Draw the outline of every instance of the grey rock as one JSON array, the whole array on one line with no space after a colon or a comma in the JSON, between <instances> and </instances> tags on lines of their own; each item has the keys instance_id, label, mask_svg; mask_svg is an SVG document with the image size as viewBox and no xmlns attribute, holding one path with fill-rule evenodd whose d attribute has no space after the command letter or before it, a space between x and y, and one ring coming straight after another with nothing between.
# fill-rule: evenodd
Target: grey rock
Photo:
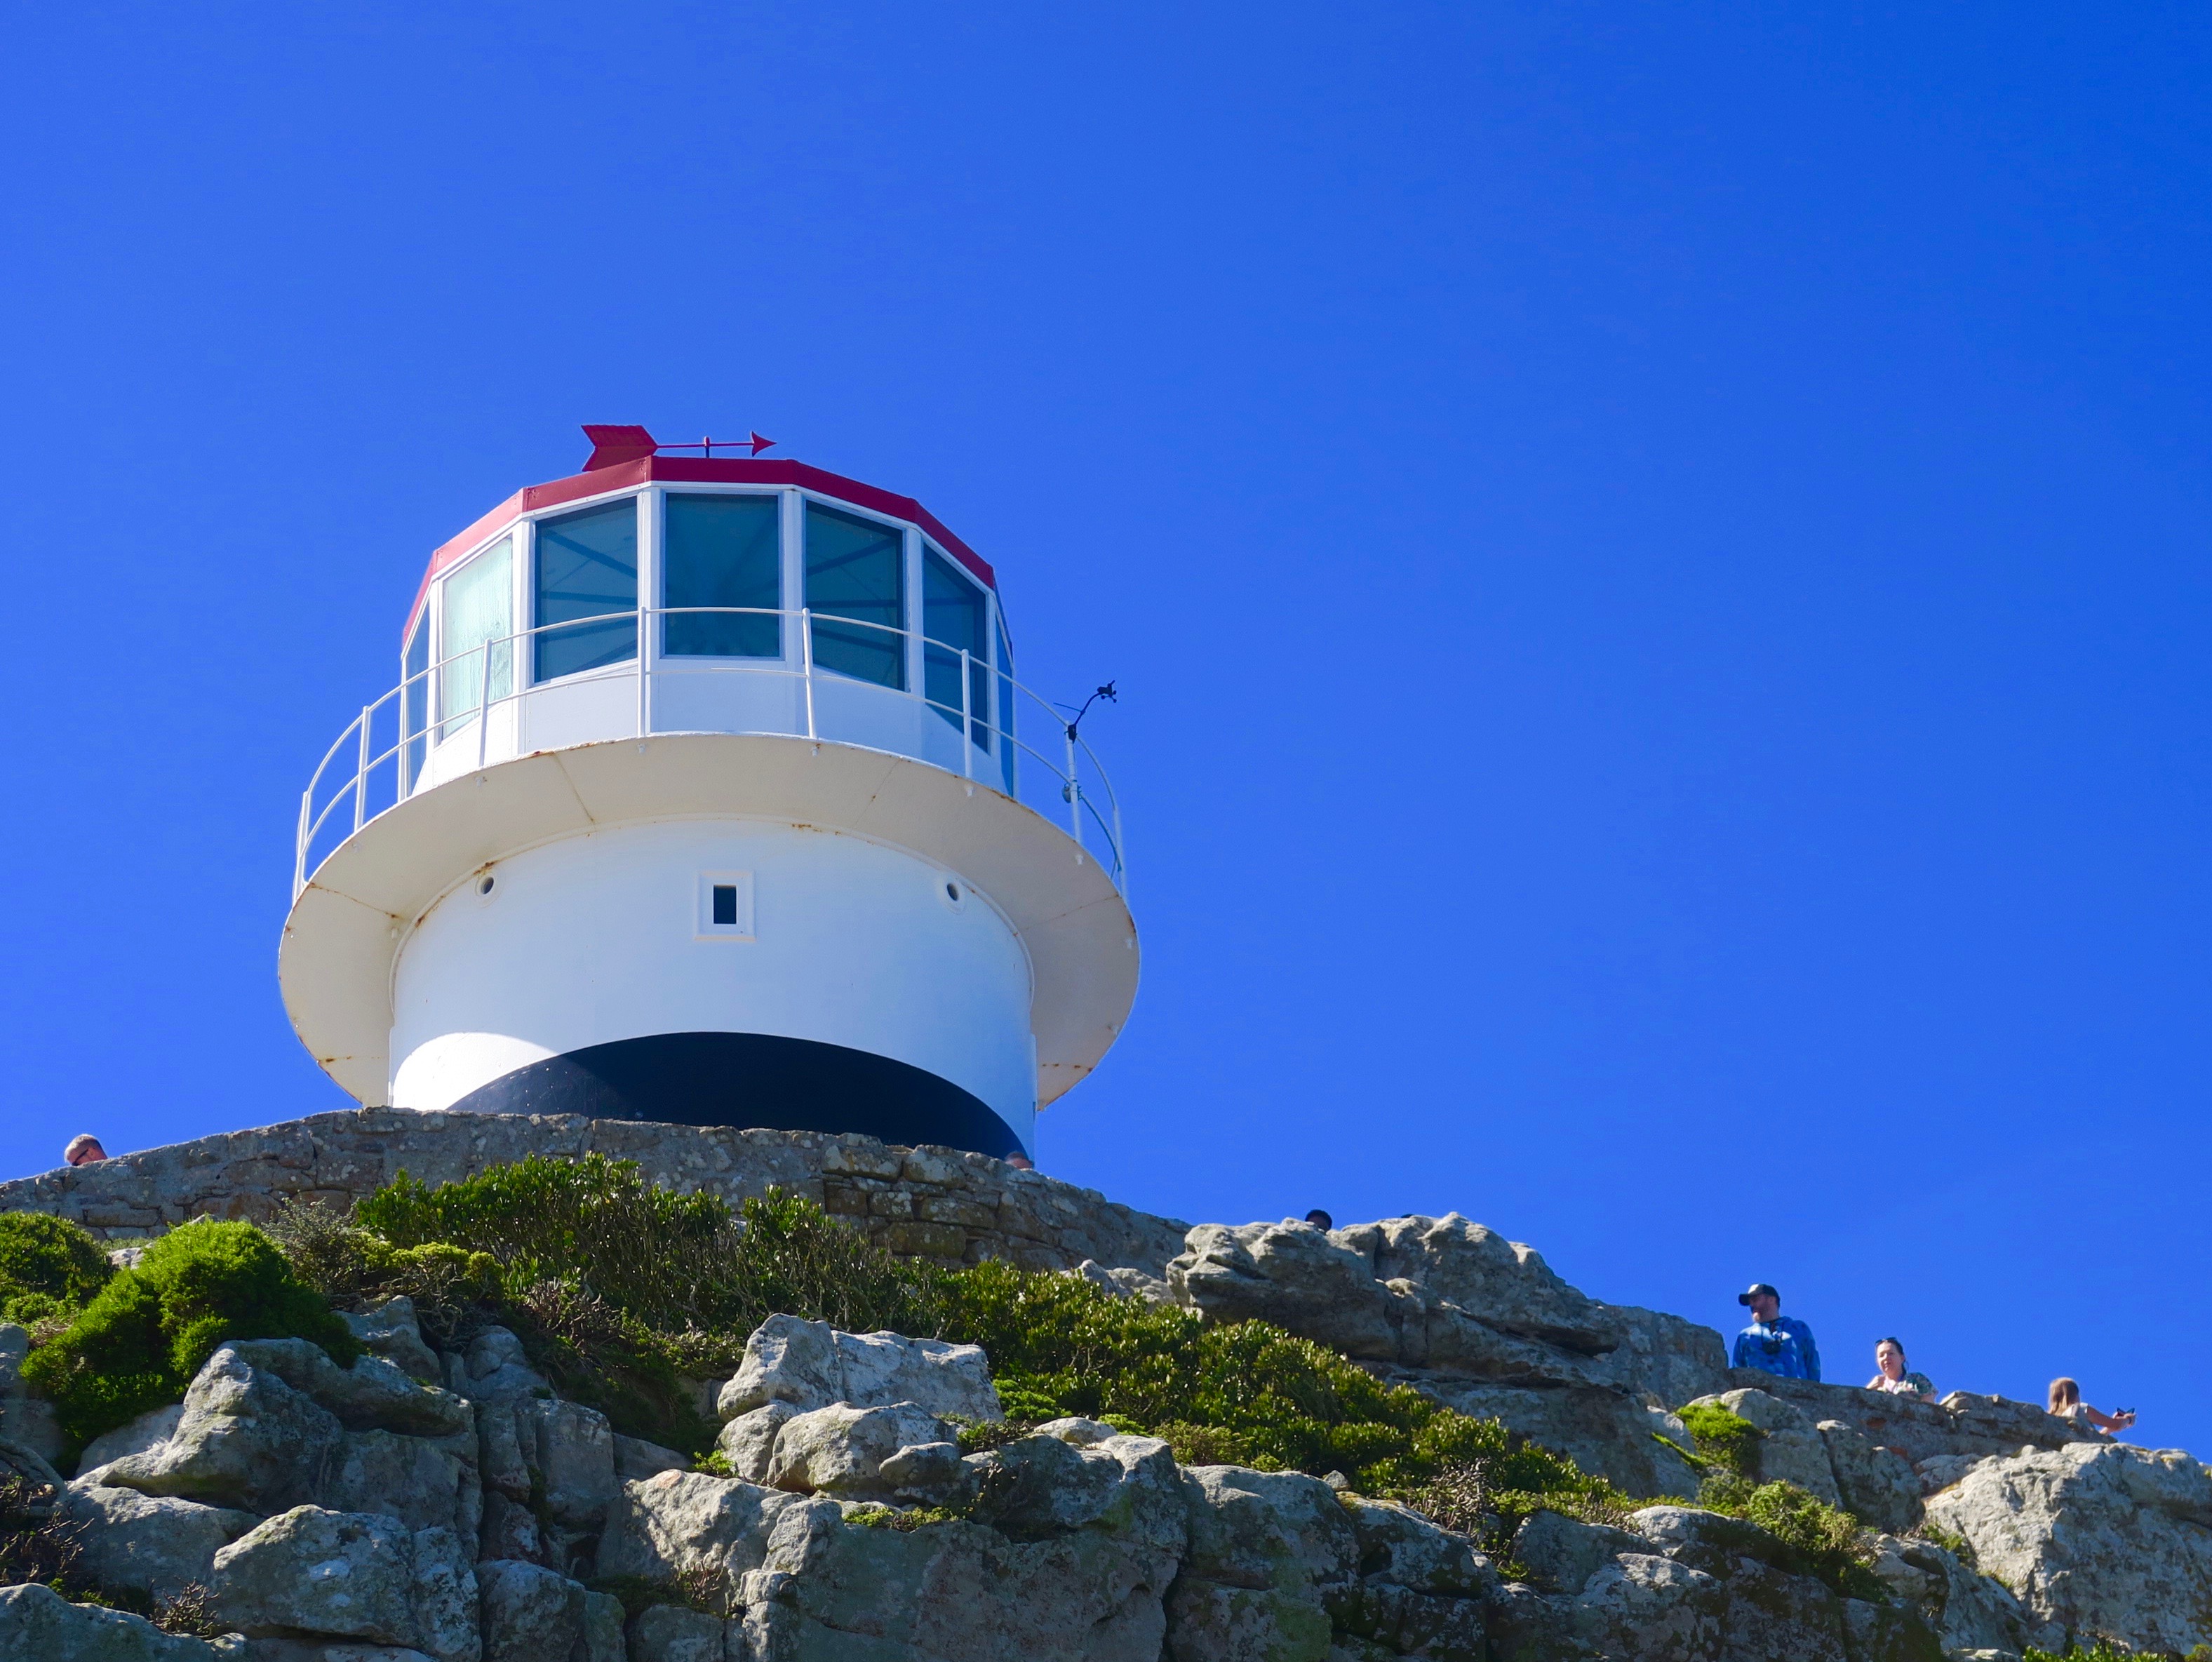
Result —
<instances>
[{"instance_id":1,"label":"grey rock","mask_svg":"<svg viewBox=\"0 0 2212 1662\"><path fill-rule=\"evenodd\" d=\"M800 1497L744 1482L700 1473L672 1471L623 1485L599 1544L596 1569L601 1578L629 1578L672 1588L680 1578L704 1572L716 1578L722 1598L739 1603L738 1582L748 1573L761 1568L770 1537L785 1512L811 1504Z\"/></svg>"},{"instance_id":2,"label":"grey rock","mask_svg":"<svg viewBox=\"0 0 2212 1662\"><path fill-rule=\"evenodd\" d=\"M786 1401L769 1401L728 1420L718 1435L717 1446L734 1475L753 1482L766 1483L773 1469L775 1444L782 1427L800 1411Z\"/></svg>"},{"instance_id":3,"label":"grey rock","mask_svg":"<svg viewBox=\"0 0 2212 1662\"><path fill-rule=\"evenodd\" d=\"M496 1489L483 1491L477 1556L483 1561L512 1560L544 1563L549 1556L545 1538L536 1515L525 1502L515 1501Z\"/></svg>"},{"instance_id":4,"label":"grey rock","mask_svg":"<svg viewBox=\"0 0 2212 1662\"><path fill-rule=\"evenodd\" d=\"M447 1390L480 1403L501 1403L527 1397L550 1397L552 1394L549 1380L530 1366L522 1341L509 1330L495 1326L480 1331L461 1354L449 1357L446 1368Z\"/></svg>"},{"instance_id":5,"label":"grey rock","mask_svg":"<svg viewBox=\"0 0 2212 1662\"><path fill-rule=\"evenodd\" d=\"M1110 1520L1033 1542L1013 1543L994 1530L965 1523L940 1524L907 1532L849 1524L838 1504L818 1499L796 1501L779 1516L763 1568L744 1579L741 1655L757 1657L979 1661L985 1658L1027 1662L1160 1662L1166 1629L1162 1597L1175 1573L1174 1555L1121 1538Z\"/></svg>"},{"instance_id":6,"label":"grey rock","mask_svg":"<svg viewBox=\"0 0 2212 1662\"><path fill-rule=\"evenodd\" d=\"M823 1493L854 1498L889 1495L896 1485L880 1469L903 1448L952 1441L950 1428L912 1403L901 1403L884 1407L859 1408L845 1403L799 1414L784 1424L776 1438L769 1476L770 1486L795 1493Z\"/></svg>"},{"instance_id":7,"label":"grey rock","mask_svg":"<svg viewBox=\"0 0 2212 1662\"><path fill-rule=\"evenodd\" d=\"M1644 1537L1626 1531L1584 1524L1547 1509L1533 1513L1515 1533L1512 1558L1528 1568L1535 1585L1547 1592L1578 1594L1601 1568L1609 1567L1619 1555L1649 1555L1650 1544Z\"/></svg>"},{"instance_id":8,"label":"grey rock","mask_svg":"<svg viewBox=\"0 0 2212 1662\"><path fill-rule=\"evenodd\" d=\"M0 1662L214 1662L219 1653L205 1641L165 1634L141 1617L118 1610L69 1603L45 1585L0 1586Z\"/></svg>"},{"instance_id":9,"label":"grey rock","mask_svg":"<svg viewBox=\"0 0 2212 1662\"><path fill-rule=\"evenodd\" d=\"M483 1637L483 1662L570 1662L586 1638L586 1594L583 1586L550 1569L533 1563L504 1561L481 1564L477 1571Z\"/></svg>"},{"instance_id":10,"label":"grey rock","mask_svg":"<svg viewBox=\"0 0 2212 1662\"><path fill-rule=\"evenodd\" d=\"M687 1469L691 1463L688 1458L676 1451L642 1440L616 1434L613 1438L615 1475L623 1481L632 1481L653 1476L661 1471Z\"/></svg>"},{"instance_id":11,"label":"grey rock","mask_svg":"<svg viewBox=\"0 0 2212 1662\"><path fill-rule=\"evenodd\" d=\"M1958 1482L1924 1501L1928 1520L1971 1543L1978 1570L2006 1585L2036 1622L2054 1624L2082 1646L2099 1640L2131 1649L2180 1653L2212 1641L2212 1473L2185 1453L2108 1444L2041 1450L1978 1462Z\"/></svg>"},{"instance_id":12,"label":"grey rock","mask_svg":"<svg viewBox=\"0 0 2212 1662\"><path fill-rule=\"evenodd\" d=\"M549 1519L568 1528L597 1529L617 1490L613 1433L604 1414L567 1400L516 1399L512 1408L520 1452Z\"/></svg>"},{"instance_id":13,"label":"grey rock","mask_svg":"<svg viewBox=\"0 0 2212 1662\"><path fill-rule=\"evenodd\" d=\"M1893 1449L1877 1446L1843 1421L1821 1421L1817 1427L1843 1506L1873 1528L1899 1534L1918 1523L1921 1509L1919 1479L1912 1466Z\"/></svg>"},{"instance_id":14,"label":"grey rock","mask_svg":"<svg viewBox=\"0 0 2212 1662\"><path fill-rule=\"evenodd\" d=\"M1894 1605L1920 1613L1936 1630L1939 1641L1947 1654L1988 1652L2014 1659L2030 1644L2063 1649L2063 1633L2045 1633L2002 1584L1974 1571L1946 1549L1926 1541L1884 1537L1872 1569L1889 1591Z\"/></svg>"},{"instance_id":15,"label":"grey rock","mask_svg":"<svg viewBox=\"0 0 2212 1662\"><path fill-rule=\"evenodd\" d=\"M237 1662L436 1662L434 1659L415 1648L312 1639L264 1637L246 1641Z\"/></svg>"},{"instance_id":16,"label":"grey rock","mask_svg":"<svg viewBox=\"0 0 2212 1662\"><path fill-rule=\"evenodd\" d=\"M367 1312L343 1314L343 1319L369 1352L388 1361L410 1378L424 1385L441 1385L442 1374L437 1355L423 1340L412 1300L400 1295Z\"/></svg>"},{"instance_id":17,"label":"grey rock","mask_svg":"<svg viewBox=\"0 0 2212 1662\"><path fill-rule=\"evenodd\" d=\"M125 1456L144 1452L171 1437L178 1428L183 1411L181 1403L157 1407L91 1440L82 1452L76 1468L80 1478L95 1473L100 1467Z\"/></svg>"},{"instance_id":18,"label":"grey rock","mask_svg":"<svg viewBox=\"0 0 2212 1662\"><path fill-rule=\"evenodd\" d=\"M1004 1415L981 1348L880 1332L865 1335L845 1333L822 1323L772 1315L750 1337L738 1372L719 1393L718 1411L725 1422L773 1401L786 1402L802 1412L843 1403L866 1408L910 1402L930 1414L977 1423L999 1422Z\"/></svg>"},{"instance_id":19,"label":"grey rock","mask_svg":"<svg viewBox=\"0 0 2212 1662\"><path fill-rule=\"evenodd\" d=\"M1188 1540L1189 1498L1167 1444L1152 1438L1115 1435L1085 1446L1035 1434L970 1458L977 1495L969 1515L1017 1542L1037 1541L1083 1530L1103 1531L1122 1541L1164 1555L1181 1556Z\"/></svg>"},{"instance_id":20,"label":"grey rock","mask_svg":"<svg viewBox=\"0 0 2212 1662\"><path fill-rule=\"evenodd\" d=\"M1377 1281L1371 1257L1311 1224L1286 1220L1280 1224L1200 1225L1188 1233L1184 1251L1168 1263L1166 1278L1175 1300L1222 1323L1263 1319L1360 1358L1389 1362L1412 1359L1403 1332L1409 1324L1419 1333L1426 1321L1426 1303L1413 1290ZM1410 1349L1425 1353L1425 1344L1417 1337Z\"/></svg>"},{"instance_id":21,"label":"grey rock","mask_svg":"<svg viewBox=\"0 0 2212 1662\"><path fill-rule=\"evenodd\" d=\"M149 1496L131 1489L106 1487L80 1480L62 1492L57 1510L78 1544L84 1574L99 1587L156 1598L173 1597L188 1585L211 1581L216 1553L259 1524L252 1513L204 1506L179 1498Z\"/></svg>"},{"instance_id":22,"label":"grey rock","mask_svg":"<svg viewBox=\"0 0 2212 1662\"><path fill-rule=\"evenodd\" d=\"M1345 1507L1322 1481L1297 1473L1261 1473L1227 1465L1189 1468L1183 1475L1188 1508L1189 1543L1183 1574L1236 1588L1310 1593L1315 1589L1354 1579L1360 1554L1357 1530Z\"/></svg>"},{"instance_id":23,"label":"grey rock","mask_svg":"<svg viewBox=\"0 0 2212 1662\"><path fill-rule=\"evenodd\" d=\"M574 1662L625 1662L627 1653L623 1606L615 1595L587 1591L585 1599L584 1638L580 1654L574 1657Z\"/></svg>"},{"instance_id":24,"label":"grey rock","mask_svg":"<svg viewBox=\"0 0 2212 1662\"><path fill-rule=\"evenodd\" d=\"M320 1504L337 1512L384 1513L416 1530L441 1527L472 1537L476 1531L480 1496L476 1482L473 1437L428 1439L382 1431L346 1434L319 1497Z\"/></svg>"},{"instance_id":25,"label":"grey rock","mask_svg":"<svg viewBox=\"0 0 2212 1662\"><path fill-rule=\"evenodd\" d=\"M969 1476L958 1445L951 1440L902 1446L880 1464L878 1476L896 1500L932 1506L947 1506L963 1488Z\"/></svg>"},{"instance_id":26,"label":"grey rock","mask_svg":"<svg viewBox=\"0 0 2212 1662\"><path fill-rule=\"evenodd\" d=\"M1935 1494L1959 1482L1983 1458L1996 1457L1969 1455L1937 1456L1920 1462L1914 1470L1919 1491L1923 1496Z\"/></svg>"},{"instance_id":27,"label":"grey rock","mask_svg":"<svg viewBox=\"0 0 2212 1662\"><path fill-rule=\"evenodd\" d=\"M265 1521L216 1554L209 1584L213 1606L221 1618L251 1636L270 1638L310 1636L419 1650L437 1662L479 1662L477 1580L459 1537L444 1528L413 1531L381 1514L342 1513L303 1506Z\"/></svg>"},{"instance_id":28,"label":"grey rock","mask_svg":"<svg viewBox=\"0 0 2212 1662\"><path fill-rule=\"evenodd\" d=\"M101 1474L106 1484L268 1513L311 1501L319 1495L343 1437L336 1416L269 1370L251 1365L234 1346L215 1352L187 1391L177 1429L167 1440L107 1464Z\"/></svg>"},{"instance_id":29,"label":"grey rock","mask_svg":"<svg viewBox=\"0 0 2212 1662\"><path fill-rule=\"evenodd\" d=\"M684 1606L662 1604L641 1612L630 1627L629 1662L723 1662L725 1653L725 1621Z\"/></svg>"},{"instance_id":30,"label":"grey rock","mask_svg":"<svg viewBox=\"0 0 2212 1662\"><path fill-rule=\"evenodd\" d=\"M1626 1553L1602 1564L1572 1599L1571 1622L1575 1635L1603 1653L1662 1662L1706 1662L1721 1655L1727 1620L1734 1604L1722 1582L1710 1574L1658 1555ZM1796 1652L1763 1649L1735 1651L1747 1662L1797 1662Z\"/></svg>"},{"instance_id":31,"label":"grey rock","mask_svg":"<svg viewBox=\"0 0 2212 1662\"><path fill-rule=\"evenodd\" d=\"M1340 1496L1353 1522L1363 1579L1389 1583L1424 1594L1471 1598L1486 1598L1496 1590L1499 1580L1493 1566L1468 1537L1449 1531L1398 1502Z\"/></svg>"},{"instance_id":32,"label":"grey rock","mask_svg":"<svg viewBox=\"0 0 2212 1662\"><path fill-rule=\"evenodd\" d=\"M267 1520L216 1555L210 1589L219 1617L249 1635L311 1635L411 1647L417 1636L413 1603L413 1543L409 1531L390 1519L375 1515L337 1513L302 1506Z\"/></svg>"},{"instance_id":33,"label":"grey rock","mask_svg":"<svg viewBox=\"0 0 2212 1662\"><path fill-rule=\"evenodd\" d=\"M479 1623L479 1586L471 1562L474 1554L460 1537L447 1528L416 1530L410 1542L412 1579L410 1597L416 1629L415 1644L438 1662L479 1662L482 1648Z\"/></svg>"},{"instance_id":34,"label":"grey rock","mask_svg":"<svg viewBox=\"0 0 2212 1662\"><path fill-rule=\"evenodd\" d=\"M229 1348L250 1365L272 1373L336 1415L350 1430L378 1429L421 1436L453 1435L472 1429L473 1418L467 1403L452 1392L417 1383L382 1356L364 1354L349 1367L339 1367L319 1346L303 1339L235 1341Z\"/></svg>"}]
</instances>

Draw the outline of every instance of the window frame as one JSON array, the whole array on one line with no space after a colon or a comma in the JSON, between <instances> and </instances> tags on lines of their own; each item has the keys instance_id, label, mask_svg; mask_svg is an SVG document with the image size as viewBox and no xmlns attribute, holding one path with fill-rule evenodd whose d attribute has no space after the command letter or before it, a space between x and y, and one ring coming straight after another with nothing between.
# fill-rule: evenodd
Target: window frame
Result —
<instances>
[{"instance_id":1,"label":"window frame","mask_svg":"<svg viewBox=\"0 0 2212 1662\"><path fill-rule=\"evenodd\" d=\"M519 616L527 620L517 626L529 644L526 685L529 690L570 683L584 677L602 676L624 664L635 664L648 642L635 642L630 656L553 676L538 673L538 654L544 637L538 631L544 620L538 616L538 563L541 554L541 528L549 522L603 508L617 500L630 499L635 516L635 597L653 592L647 587L649 580L657 581L659 515L642 504L653 492L653 486L629 486L562 503L521 517L519 523L528 527L528 557L520 565ZM631 616L640 609L638 598L634 598ZM648 672L658 654L646 661Z\"/></svg>"},{"instance_id":2,"label":"window frame","mask_svg":"<svg viewBox=\"0 0 2212 1662\"><path fill-rule=\"evenodd\" d=\"M920 630L915 612L919 601L918 527L912 523L805 487L793 487L799 527L797 606L817 624L822 618L855 623L868 633L880 633L873 625L859 620L842 619L837 613L814 613L807 593L806 514L814 504L851 519L873 522L900 533L900 594L896 627L903 649L898 655L902 679L896 685L824 667L815 654L815 669L864 685L915 697L921 664Z\"/></svg>"},{"instance_id":3,"label":"window frame","mask_svg":"<svg viewBox=\"0 0 2212 1662\"><path fill-rule=\"evenodd\" d=\"M648 630L653 646L651 666L656 673L664 667L676 671L690 666L790 665L795 659L793 607L781 604L793 594L792 528L788 499L794 494L788 487L707 482L670 483L653 485L653 588L655 606L661 613L659 628ZM667 502L671 496L742 496L774 500L777 511L778 597L777 651L766 654L719 654L667 652L665 643L669 602L667 595Z\"/></svg>"}]
</instances>

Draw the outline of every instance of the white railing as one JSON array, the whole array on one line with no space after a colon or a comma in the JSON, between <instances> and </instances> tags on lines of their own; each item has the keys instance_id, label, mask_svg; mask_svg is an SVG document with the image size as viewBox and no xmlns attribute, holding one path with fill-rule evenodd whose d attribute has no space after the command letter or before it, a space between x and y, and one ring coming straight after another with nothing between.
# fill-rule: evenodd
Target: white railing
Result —
<instances>
[{"instance_id":1,"label":"white railing","mask_svg":"<svg viewBox=\"0 0 2212 1662\"><path fill-rule=\"evenodd\" d=\"M993 786L1060 824L1127 891L1121 813L1109 781L1088 743L1070 725L1067 712L963 649L921 636L923 689L881 683L817 665L816 630L877 631L896 645L902 683L912 678L911 631L827 612L731 607L654 607L602 614L514 631L427 667L361 710L325 754L301 800L295 847L294 898L307 886L313 872L344 838L423 785L426 773L461 776L451 753L457 745L474 752L458 758L470 770L523 753L521 718L531 701L596 683L635 681L635 720L570 742L681 732L771 733L821 742L855 742L851 722L818 717L817 691L860 689L866 697L905 701L953 721L963 777ZM734 727L662 725L656 721L655 682L702 677L768 677L795 684L802 694L789 720ZM654 619L700 614L775 618L796 622L797 661L672 654L658 651ZM633 655L620 661L532 683L535 637L618 624L634 624ZM927 697L928 658L935 654L946 669L957 660L958 704ZM1054 735L1042 749L1020 737L1014 707L1026 698ZM512 709L512 744L491 741L489 711ZM472 701L441 709L439 693L472 676ZM919 740L915 748L891 747L936 766L945 766ZM508 691L494 693L494 667L503 656ZM978 670L989 693L983 709L974 709Z\"/></svg>"}]
</instances>

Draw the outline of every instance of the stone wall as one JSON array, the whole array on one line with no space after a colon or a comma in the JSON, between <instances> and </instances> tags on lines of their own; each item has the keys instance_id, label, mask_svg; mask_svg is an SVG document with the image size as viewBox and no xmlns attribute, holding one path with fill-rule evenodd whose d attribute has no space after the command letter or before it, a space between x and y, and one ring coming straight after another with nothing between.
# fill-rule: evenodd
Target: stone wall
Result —
<instances>
[{"instance_id":1,"label":"stone wall","mask_svg":"<svg viewBox=\"0 0 2212 1662\"><path fill-rule=\"evenodd\" d=\"M222 1134L0 1184L0 1210L37 1210L70 1218L101 1238L118 1239L155 1234L198 1215L264 1219L283 1201L300 1197L343 1205L405 1172L434 1184L533 1154L579 1156L590 1152L637 1161L649 1179L679 1191L712 1190L734 1203L776 1185L817 1200L895 1252L950 1263L1002 1257L1030 1269L1073 1269L1086 1259L1157 1277L1182 1246L1187 1226L1109 1202L1099 1194L987 1157L940 1148L901 1148L858 1136L587 1119L580 1117L426 1113L380 1108L322 1114L263 1129Z\"/></svg>"}]
</instances>

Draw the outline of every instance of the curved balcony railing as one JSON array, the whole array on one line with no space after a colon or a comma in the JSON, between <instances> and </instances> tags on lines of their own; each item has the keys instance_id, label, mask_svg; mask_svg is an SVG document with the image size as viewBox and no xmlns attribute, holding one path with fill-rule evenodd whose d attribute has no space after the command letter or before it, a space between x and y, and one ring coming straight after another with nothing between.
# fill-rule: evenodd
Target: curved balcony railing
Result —
<instances>
[{"instance_id":1,"label":"curved balcony railing","mask_svg":"<svg viewBox=\"0 0 2212 1662\"><path fill-rule=\"evenodd\" d=\"M295 848L294 898L339 843L411 794L515 756L604 740L687 732L765 733L891 750L993 787L1060 825L1127 894L1125 849L1118 801L1103 766L1060 708L963 649L894 627L814 611L728 607L647 607L543 624L497 637L420 670L362 710L325 754L301 800ZM737 658L656 653L655 619L707 614L795 623L796 657ZM670 719L668 693L723 678L764 678L794 691L785 710L752 707L733 724ZM617 624L634 628L627 658L528 685L537 639L564 631L607 630ZM817 663L818 635L849 648L857 631L874 631L909 667L918 645L925 666L921 689L854 676ZM597 705L563 737L538 744L526 738L531 708L597 687ZM959 702L927 696L931 661L958 674ZM1040 746L1020 736L1017 709L1026 700L1053 736ZM915 712L911 734L884 736L883 721L856 718L896 708ZM625 682L635 685L616 721L611 693ZM945 753L957 745L962 761L949 765Z\"/></svg>"}]
</instances>

